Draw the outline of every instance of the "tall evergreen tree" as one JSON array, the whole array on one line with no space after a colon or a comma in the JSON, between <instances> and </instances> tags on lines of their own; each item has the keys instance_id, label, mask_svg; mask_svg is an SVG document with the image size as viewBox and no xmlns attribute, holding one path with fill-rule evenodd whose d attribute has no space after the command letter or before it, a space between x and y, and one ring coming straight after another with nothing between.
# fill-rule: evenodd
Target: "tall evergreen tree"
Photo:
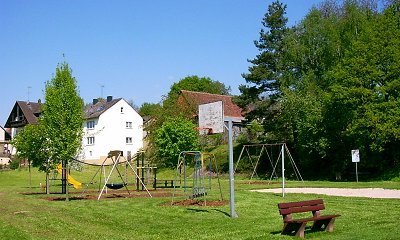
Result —
<instances>
[{"instance_id":1,"label":"tall evergreen tree","mask_svg":"<svg viewBox=\"0 0 400 240\"><path fill-rule=\"evenodd\" d=\"M260 35L259 40L253 41L259 52L254 59L248 60L252 65L248 68L249 72L241 75L246 80L247 84L239 86L241 94L236 100L236 103L248 112L247 117L249 120L256 119L265 119L264 123L268 121L270 123L266 126L271 126L271 122L278 113L280 109L278 101L282 94L281 85L283 64L284 46L284 38L286 31L288 31L287 25L286 10L286 5L277 0L268 6L268 10L262 21L263 28L260 31Z\"/></svg>"}]
</instances>

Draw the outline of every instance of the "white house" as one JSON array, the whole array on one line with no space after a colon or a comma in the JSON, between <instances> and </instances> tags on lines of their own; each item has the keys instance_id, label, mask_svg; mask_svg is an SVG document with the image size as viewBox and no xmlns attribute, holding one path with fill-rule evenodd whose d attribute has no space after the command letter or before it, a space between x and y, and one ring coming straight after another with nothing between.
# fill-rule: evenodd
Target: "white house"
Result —
<instances>
[{"instance_id":1,"label":"white house","mask_svg":"<svg viewBox=\"0 0 400 240\"><path fill-rule=\"evenodd\" d=\"M85 112L85 121L83 127L84 135L82 141L82 150L79 159L89 163L99 163L103 157L104 159L110 150L119 150L123 151L124 156L127 156L129 151L132 157L137 151L143 147L143 119L123 98L114 99L110 96L105 100L100 100L95 99L92 104L87 105L84 110ZM14 106L4 127L11 129L11 134L10 138L14 138L23 127L28 124L36 124L42 113L42 104L39 100L38 104L34 102L17 101ZM15 149L8 143L8 149L15 155Z\"/></svg>"},{"instance_id":2,"label":"white house","mask_svg":"<svg viewBox=\"0 0 400 240\"><path fill-rule=\"evenodd\" d=\"M106 100L100 100L94 99L92 104L85 107L85 122L83 128L84 135L83 137L82 152L79 159L88 163L99 163L106 157L109 151L114 150L122 150L124 156L133 155L143 148L143 119L123 98L114 99L109 95Z\"/></svg>"}]
</instances>

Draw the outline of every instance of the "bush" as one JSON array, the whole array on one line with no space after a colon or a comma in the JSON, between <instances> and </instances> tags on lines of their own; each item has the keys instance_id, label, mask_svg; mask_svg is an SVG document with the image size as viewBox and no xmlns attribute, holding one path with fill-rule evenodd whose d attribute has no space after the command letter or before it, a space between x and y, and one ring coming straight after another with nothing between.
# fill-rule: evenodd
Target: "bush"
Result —
<instances>
[{"instance_id":1,"label":"bush","mask_svg":"<svg viewBox=\"0 0 400 240\"><path fill-rule=\"evenodd\" d=\"M157 148L156 153L159 160L160 165L172 168L176 166L178 157L181 151L193 151L199 149L198 136L196 131L194 130L196 126L192 122L181 117L177 117L175 118L171 118L164 122L161 128L159 128L156 132L155 144Z\"/></svg>"},{"instance_id":2,"label":"bush","mask_svg":"<svg viewBox=\"0 0 400 240\"><path fill-rule=\"evenodd\" d=\"M13 159L10 163L10 169L14 170L19 168L20 166L20 160L18 159Z\"/></svg>"}]
</instances>

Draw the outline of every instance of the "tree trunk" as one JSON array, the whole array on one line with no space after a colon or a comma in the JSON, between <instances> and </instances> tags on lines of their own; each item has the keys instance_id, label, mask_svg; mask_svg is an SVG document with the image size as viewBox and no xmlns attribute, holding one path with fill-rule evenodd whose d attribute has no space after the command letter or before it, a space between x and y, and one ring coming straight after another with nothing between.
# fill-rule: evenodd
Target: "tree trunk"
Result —
<instances>
[{"instance_id":1,"label":"tree trunk","mask_svg":"<svg viewBox=\"0 0 400 240\"><path fill-rule=\"evenodd\" d=\"M49 173L47 169L46 174L46 194L50 194L50 190L49 177Z\"/></svg>"},{"instance_id":2,"label":"tree trunk","mask_svg":"<svg viewBox=\"0 0 400 240\"><path fill-rule=\"evenodd\" d=\"M68 180L67 182L68 176L68 165L66 160L63 160L62 163L62 194L66 194L66 201L69 201L68 186Z\"/></svg>"}]
</instances>

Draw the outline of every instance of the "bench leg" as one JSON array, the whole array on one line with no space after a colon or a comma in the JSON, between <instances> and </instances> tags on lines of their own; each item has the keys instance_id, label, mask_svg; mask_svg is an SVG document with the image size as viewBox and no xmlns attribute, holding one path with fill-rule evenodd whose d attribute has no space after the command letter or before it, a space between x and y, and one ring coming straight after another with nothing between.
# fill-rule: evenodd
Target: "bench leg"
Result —
<instances>
[{"instance_id":1,"label":"bench leg","mask_svg":"<svg viewBox=\"0 0 400 240\"><path fill-rule=\"evenodd\" d=\"M304 233L307 222L302 222L304 223L286 223L285 222L284 227L281 234L290 235L294 233L295 233L295 236L302 238L304 238Z\"/></svg>"},{"instance_id":2,"label":"bench leg","mask_svg":"<svg viewBox=\"0 0 400 240\"><path fill-rule=\"evenodd\" d=\"M326 230L328 232L333 232L334 222L335 222L335 218L331 218L333 219L328 219L315 221L311 229L311 230L315 231L322 230Z\"/></svg>"}]
</instances>

